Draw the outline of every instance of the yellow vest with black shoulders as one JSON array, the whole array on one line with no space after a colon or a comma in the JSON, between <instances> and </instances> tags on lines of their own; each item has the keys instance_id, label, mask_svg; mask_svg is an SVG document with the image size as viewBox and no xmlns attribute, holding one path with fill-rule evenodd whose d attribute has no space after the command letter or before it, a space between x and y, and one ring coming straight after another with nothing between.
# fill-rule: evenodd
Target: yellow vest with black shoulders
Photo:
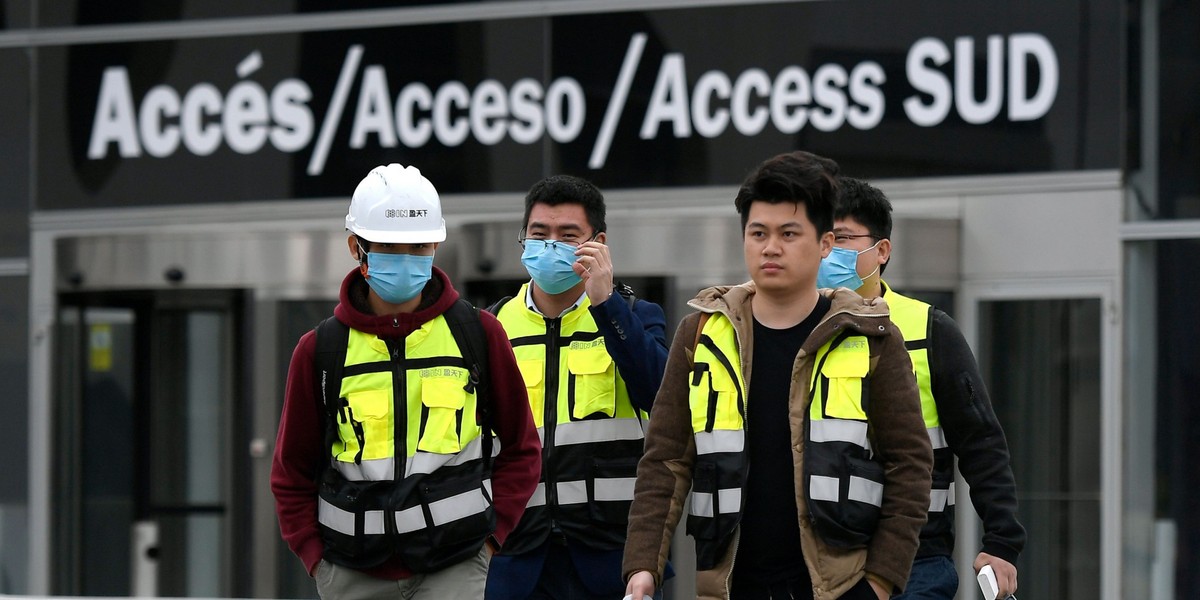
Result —
<instances>
[{"instance_id":1,"label":"yellow vest with black shoulders","mask_svg":"<svg viewBox=\"0 0 1200 600\"><path fill-rule=\"evenodd\" d=\"M415 572L432 572L474 556L496 526L491 498L489 460L484 460L485 439L477 419L477 399L463 354L444 316L437 316L401 340L385 340L330 320L318 327L318 365L324 364L321 356L336 335L346 340L340 381L325 381L328 374L319 366L318 398L325 398L326 441L330 460L319 481L318 518L325 547L324 557L334 563L359 569L377 566L396 554ZM323 392L322 383L335 393Z\"/></svg>"},{"instance_id":2,"label":"yellow vest with black shoulders","mask_svg":"<svg viewBox=\"0 0 1200 600\"><path fill-rule=\"evenodd\" d=\"M554 525L575 542L597 550L615 550L624 546L628 513L632 499L637 464L643 449L644 415L632 406L625 384L588 309L590 303L587 298L560 318L547 318L526 306L529 283L497 310L497 317L509 337L527 390L532 415L543 444L542 476L515 531L505 540L504 553L519 554L544 545Z\"/></svg>"},{"instance_id":3,"label":"yellow vest with black shoulders","mask_svg":"<svg viewBox=\"0 0 1200 600\"><path fill-rule=\"evenodd\" d=\"M932 305L897 293L881 282L892 321L901 331L913 366L919 392L923 417L934 453L934 463L928 520L921 531L922 538L940 536L953 530L955 497L954 488L954 455L948 445L940 421L936 403L932 390L930 360L931 344L929 338Z\"/></svg>"},{"instance_id":4,"label":"yellow vest with black shoulders","mask_svg":"<svg viewBox=\"0 0 1200 600\"><path fill-rule=\"evenodd\" d=\"M809 411L805 422L804 493L816 532L832 547L864 547L878 523L883 487L883 467L873 460L867 433L870 358L867 338L847 331L826 343L815 353L812 379L808 383ZM743 490L750 465L746 445L747 385L741 369L740 344L732 323L723 313L712 313L704 321L695 351L689 385L689 405L697 456L694 467L687 530L696 540L697 570L710 570L722 559L738 525L744 505Z\"/></svg>"}]
</instances>

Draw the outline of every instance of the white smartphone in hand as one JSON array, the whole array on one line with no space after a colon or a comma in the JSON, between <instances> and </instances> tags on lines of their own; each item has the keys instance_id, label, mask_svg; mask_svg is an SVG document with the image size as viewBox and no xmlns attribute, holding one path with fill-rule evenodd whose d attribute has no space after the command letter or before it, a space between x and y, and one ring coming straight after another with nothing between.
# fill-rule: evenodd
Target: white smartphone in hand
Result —
<instances>
[{"instance_id":1,"label":"white smartphone in hand","mask_svg":"<svg viewBox=\"0 0 1200 600\"><path fill-rule=\"evenodd\" d=\"M993 568L990 564L982 567L977 576L978 583L985 600L999 600L999 590L998 585ZM1002 600L1016 600L1015 595L1009 595Z\"/></svg>"}]
</instances>

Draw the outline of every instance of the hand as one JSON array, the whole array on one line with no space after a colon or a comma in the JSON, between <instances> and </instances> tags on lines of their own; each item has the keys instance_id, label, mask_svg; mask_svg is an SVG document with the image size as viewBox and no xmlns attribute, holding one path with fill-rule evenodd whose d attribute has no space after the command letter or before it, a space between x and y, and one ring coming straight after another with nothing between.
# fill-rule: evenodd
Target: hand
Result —
<instances>
[{"instance_id":1,"label":"hand","mask_svg":"<svg viewBox=\"0 0 1200 600\"><path fill-rule=\"evenodd\" d=\"M589 241L579 245L575 251L577 259L572 268L585 282L585 291L592 305L597 305L605 301L612 295L614 288L612 263L609 252L609 248L604 244L596 241Z\"/></svg>"},{"instance_id":2,"label":"hand","mask_svg":"<svg viewBox=\"0 0 1200 600\"><path fill-rule=\"evenodd\" d=\"M626 591L626 595L630 595L636 599L640 599L646 596L654 597L655 592L654 577L649 571L638 571L631 576L627 585Z\"/></svg>"},{"instance_id":3,"label":"hand","mask_svg":"<svg viewBox=\"0 0 1200 600\"><path fill-rule=\"evenodd\" d=\"M1018 586L1017 573L1015 566L1004 560L989 554L980 552L973 564L974 571L978 573L984 566L990 564L995 574L999 592L998 597L1002 599L1015 594Z\"/></svg>"},{"instance_id":4,"label":"hand","mask_svg":"<svg viewBox=\"0 0 1200 600\"><path fill-rule=\"evenodd\" d=\"M879 599L880 600L887 600L891 596L889 590L884 590L881 585L872 580L868 580L869 585Z\"/></svg>"}]
</instances>

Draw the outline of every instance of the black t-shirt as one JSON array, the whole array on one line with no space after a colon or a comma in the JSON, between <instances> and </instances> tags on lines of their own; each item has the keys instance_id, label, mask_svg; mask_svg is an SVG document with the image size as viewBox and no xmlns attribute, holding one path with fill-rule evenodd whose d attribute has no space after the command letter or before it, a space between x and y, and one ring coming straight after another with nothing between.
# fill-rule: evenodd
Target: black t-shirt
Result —
<instances>
[{"instance_id":1,"label":"black t-shirt","mask_svg":"<svg viewBox=\"0 0 1200 600\"><path fill-rule=\"evenodd\" d=\"M735 580L768 583L808 577L801 550L797 510L797 499L788 415L792 368L800 348L830 308L831 300L822 296L808 317L799 324L784 330L771 329L754 320L753 362L746 411L746 442L749 455L749 472L745 492L746 496L734 576Z\"/></svg>"}]
</instances>

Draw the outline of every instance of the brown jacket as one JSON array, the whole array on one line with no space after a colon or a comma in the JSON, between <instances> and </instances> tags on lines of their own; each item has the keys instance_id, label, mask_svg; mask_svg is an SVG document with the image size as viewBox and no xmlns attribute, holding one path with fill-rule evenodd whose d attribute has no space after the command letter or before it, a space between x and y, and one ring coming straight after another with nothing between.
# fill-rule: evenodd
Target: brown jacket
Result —
<instances>
[{"instance_id":1,"label":"brown jacket","mask_svg":"<svg viewBox=\"0 0 1200 600\"><path fill-rule=\"evenodd\" d=\"M881 516L877 531L866 548L847 550L827 546L811 528L806 500L798 495L797 508L804 559L812 579L815 600L833 600L844 594L868 572L903 589L918 546L919 532L927 516L933 454L922 417L915 380L900 331L891 322L883 299L866 300L847 289L821 291L832 300L832 308L801 347L792 373L790 420L795 481L803 481L804 420L808 411L808 388L814 353L843 327L850 327L868 337L871 356L871 403L868 421L870 444L886 470ZM700 313L693 313L680 321L651 417L643 456L639 464L622 570L626 579L637 571L650 571L660 586L671 539L688 497L696 454L688 401L688 381ZM734 325L740 345L739 352L747 387L752 376L753 321L750 306L755 284L751 282L736 286L721 286L703 290L688 305L702 312L722 312ZM737 544L737 532L724 557L715 569L697 572L697 597L708 599L727 599ZM802 494L805 486L797 485L798 494Z\"/></svg>"}]
</instances>

